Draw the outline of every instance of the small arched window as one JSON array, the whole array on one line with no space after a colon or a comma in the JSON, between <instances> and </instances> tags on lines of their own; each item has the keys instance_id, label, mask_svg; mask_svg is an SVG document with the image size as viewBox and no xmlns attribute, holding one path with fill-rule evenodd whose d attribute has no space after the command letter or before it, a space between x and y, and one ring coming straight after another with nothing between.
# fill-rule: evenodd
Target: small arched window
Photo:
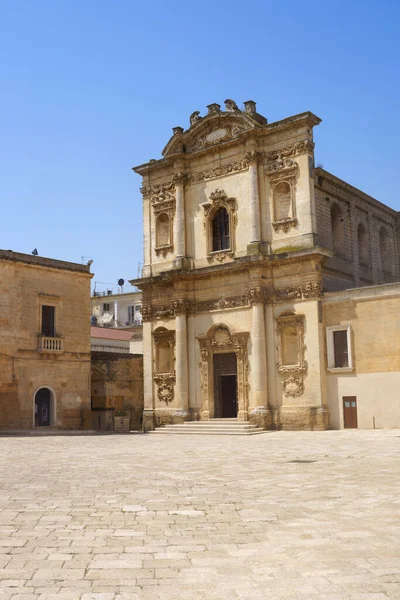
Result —
<instances>
[{"instance_id":1,"label":"small arched window","mask_svg":"<svg viewBox=\"0 0 400 600\"><path fill-rule=\"evenodd\" d=\"M357 230L357 239L358 247L359 265L369 265L369 252L367 236L366 231L364 225L360 223Z\"/></svg>"},{"instance_id":2,"label":"small arched window","mask_svg":"<svg viewBox=\"0 0 400 600\"><path fill-rule=\"evenodd\" d=\"M212 220L212 251L228 250L231 246L230 241L230 237L229 216L227 210L221 206L216 212Z\"/></svg>"},{"instance_id":3,"label":"small arched window","mask_svg":"<svg viewBox=\"0 0 400 600\"><path fill-rule=\"evenodd\" d=\"M331 209L331 216L332 238L332 246L333 250L339 254L345 254L345 234L344 221L343 217L342 212L339 206L335 202Z\"/></svg>"},{"instance_id":4,"label":"small arched window","mask_svg":"<svg viewBox=\"0 0 400 600\"><path fill-rule=\"evenodd\" d=\"M391 248L390 239L387 231L385 227L381 227L379 234L380 251L381 261L381 266L382 270L386 275L390 275L392 270L392 263Z\"/></svg>"},{"instance_id":5,"label":"small arched window","mask_svg":"<svg viewBox=\"0 0 400 600\"><path fill-rule=\"evenodd\" d=\"M292 217L291 194L291 190L290 186L288 182L284 181L276 185L274 192L274 200L275 220L278 221Z\"/></svg>"}]
</instances>

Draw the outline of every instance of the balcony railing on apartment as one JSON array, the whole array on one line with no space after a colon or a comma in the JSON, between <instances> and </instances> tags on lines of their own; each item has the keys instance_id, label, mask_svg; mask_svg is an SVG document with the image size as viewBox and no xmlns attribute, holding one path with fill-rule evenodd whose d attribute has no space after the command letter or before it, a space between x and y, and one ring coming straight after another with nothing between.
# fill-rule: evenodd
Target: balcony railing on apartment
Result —
<instances>
[{"instance_id":1,"label":"balcony railing on apartment","mask_svg":"<svg viewBox=\"0 0 400 600\"><path fill-rule=\"evenodd\" d=\"M42 352L56 352L58 353L63 352L64 348L63 347L63 339L56 337L50 337L40 336L38 342L38 350Z\"/></svg>"}]
</instances>

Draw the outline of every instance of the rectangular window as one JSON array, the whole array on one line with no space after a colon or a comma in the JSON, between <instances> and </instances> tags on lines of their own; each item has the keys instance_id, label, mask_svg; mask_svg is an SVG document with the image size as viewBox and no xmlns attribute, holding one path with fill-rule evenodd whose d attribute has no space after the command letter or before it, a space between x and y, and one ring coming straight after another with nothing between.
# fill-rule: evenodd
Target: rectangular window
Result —
<instances>
[{"instance_id":1,"label":"rectangular window","mask_svg":"<svg viewBox=\"0 0 400 600\"><path fill-rule=\"evenodd\" d=\"M333 331L334 358L334 367L337 368L349 367L348 355L347 332L346 330Z\"/></svg>"},{"instance_id":2,"label":"rectangular window","mask_svg":"<svg viewBox=\"0 0 400 600\"><path fill-rule=\"evenodd\" d=\"M55 337L55 307L42 305L42 321L41 332L43 336L48 337Z\"/></svg>"},{"instance_id":3,"label":"rectangular window","mask_svg":"<svg viewBox=\"0 0 400 600\"><path fill-rule=\"evenodd\" d=\"M108 303L103 303L103 312L110 312L110 304Z\"/></svg>"},{"instance_id":4,"label":"rectangular window","mask_svg":"<svg viewBox=\"0 0 400 600\"><path fill-rule=\"evenodd\" d=\"M139 305L135 305L135 311L136 315L137 313L141 313L141 308L142 308L140 304Z\"/></svg>"},{"instance_id":5,"label":"rectangular window","mask_svg":"<svg viewBox=\"0 0 400 600\"><path fill-rule=\"evenodd\" d=\"M340 369L349 371L353 369L351 342L351 332L350 325L341 325L335 326L327 327L327 347L328 369L333 370Z\"/></svg>"},{"instance_id":6,"label":"rectangular window","mask_svg":"<svg viewBox=\"0 0 400 600\"><path fill-rule=\"evenodd\" d=\"M131 305L129 305L128 308L128 321L130 325L133 322L134 318L134 307Z\"/></svg>"}]
</instances>

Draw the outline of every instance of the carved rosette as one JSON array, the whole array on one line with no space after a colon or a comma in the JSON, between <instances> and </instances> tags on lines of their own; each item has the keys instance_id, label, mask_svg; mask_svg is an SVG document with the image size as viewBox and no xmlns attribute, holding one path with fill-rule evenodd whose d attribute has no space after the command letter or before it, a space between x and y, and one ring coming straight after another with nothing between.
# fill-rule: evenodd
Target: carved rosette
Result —
<instances>
[{"instance_id":1,"label":"carved rosette","mask_svg":"<svg viewBox=\"0 0 400 600\"><path fill-rule=\"evenodd\" d=\"M201 381L201 411L202 417L207 419L214 416L213 371L213 354L231 352L236 353L237 365L238 403L239 416L245 420L248 408L248 356L247 349L249 334L248 332L242 332L234 334L223 324L211 327L206 336L199 338L201 359L200 363Z\"/></svg>"},{"instance_id":2,"label":"carved rosette","mask_svg":"<svg viewBox=\"0 0 400 600\"><path fill-rule=\"evenodd\" d=\"M235 227L237 222L236 203L235 198L229 198L224 190L216 189L210 196L210 202L206 202L202 204L204 212L204 225L206 236L207 260L210 262L221 262L225 261L227 257L233 257L235 245ZM229 220L230 248L223 250L213 251L212 238L212 221L215 214L219 208L225 208L227 212Z\"/></svg>"},{"instance_id":3,"label":"carved rosette","mask_svg":"<svg viewBox=\"0 0 400 600\"><path fill-rule=\"evenodd\" d=\"M304 377L307 371L308 366L305 357L305 353L306 347L304 343L304 315L285 315L280 317L276 320L278 339L278 360L277 369L281 378L282 390L285 396L297 397L302 395L304 391ZM290 355L286 352L287 344L287 337L291 338L295 342L295 346L292 345ZM293 363L288 365L288 358ZM294 357L294 348L296 351L296 357Z\"/></svg>"}]
</instances>

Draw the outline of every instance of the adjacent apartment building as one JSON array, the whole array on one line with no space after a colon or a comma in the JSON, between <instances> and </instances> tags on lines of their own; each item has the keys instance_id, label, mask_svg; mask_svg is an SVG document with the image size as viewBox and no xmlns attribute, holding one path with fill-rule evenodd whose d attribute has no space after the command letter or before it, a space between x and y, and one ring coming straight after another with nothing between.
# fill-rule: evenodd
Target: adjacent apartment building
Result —
<instances>
[{"instance_id":1,"label":"adjacent apartment building","mask_svg":"<svg viewBox=\"0 0 400 600\"><path fill-rule=\"evenodd\" d=\"M251 101L245 102L243 111L231 100L225 100L225 109L212 103L203 117L195 110L187 130L176 126L159 160L152 160L133 169L143 177L144 261L142 278L131 282L143 292L144 390L144 428L193 419L235 418L267 428L318 429L349 427L400 427L399 403L400 355L399 213L315 165L313 129L321 120L309 111L270 124Z\"/></svg>"},{"instance_id":2,"label":"adjacent apartment building","mask_svg":"<svg viewBox=\"0 0 400 600\"><path fill-rule=\"evenodd\" d=\"M90 281L92 277L89 266L4 250L0 250L0 292L2 300L2 314L0 318L0 430L28 430L36 428L85 429L90 428Z\"/></svg>"}]
</instances>

